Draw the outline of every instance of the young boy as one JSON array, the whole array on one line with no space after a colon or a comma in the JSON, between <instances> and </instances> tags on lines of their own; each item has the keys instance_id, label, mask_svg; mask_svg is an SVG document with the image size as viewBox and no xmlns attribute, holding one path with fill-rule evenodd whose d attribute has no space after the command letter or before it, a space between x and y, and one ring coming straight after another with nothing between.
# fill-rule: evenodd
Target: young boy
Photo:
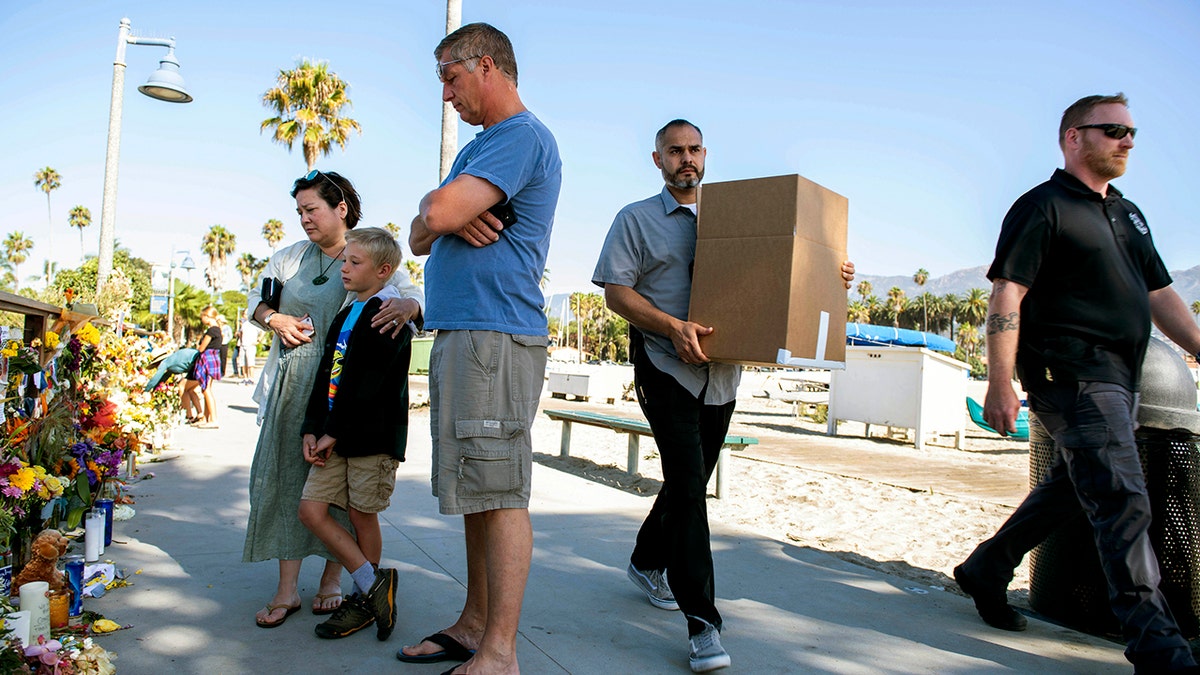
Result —
<instances>
[{"instance_id":1,"label":"young boy","mask_svg":"<svg viewBox=\"0 0 1200 675\"><path fill-rule=\"evenodd\" d=\"M352 574L355 590L327 620L314 628L318 637L329 639L346 637L376 622L378 640L385 640L395 627L397 570L378 567L383 549L377 513L388 508L398 462L404 460L408 413L407 375L411 353L411 331L405 329L397 339L370 326L384 299L399 296L387 282L399 265L402 253L391 235L378 227L347 231L341 276L345 289L357 295L355 301L336 315L325 339L324 350L301 429L304 457L312 466L302 493L298 516ZM352 534L330 515L330 505L346 510L356 535Z\"/></svg>"}]
</instances>

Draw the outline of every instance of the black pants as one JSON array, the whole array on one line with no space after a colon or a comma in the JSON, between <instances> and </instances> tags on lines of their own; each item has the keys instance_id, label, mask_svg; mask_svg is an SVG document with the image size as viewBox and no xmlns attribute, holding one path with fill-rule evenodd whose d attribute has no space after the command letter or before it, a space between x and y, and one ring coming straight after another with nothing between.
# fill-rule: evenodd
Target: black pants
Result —
<instances>
[{"instance_id":1,"label":"black pants","mask_svg":"<svg viewBox=\"0 0 1200 675\"><path fill-rule=\"evenodd\" d=\"M1148 534L1151 518L1150 505L1134 436L1135 394L1120 385L1096 382L1065 383L1047 383L1043 389L1028 392L1031 408L1055 442L1056 456L1046 475L993 537L981 544L963 564L967 574L990 587L1007 587L1020 560L1059 526L1083 510L1090 521L1108 584L1111 607L1122 625L1127 643L1126 656L1135 666L1135 672L1165 672L1195 663L1158 587L1161 576Z\"/></svg>"},{"instance_id":2,"label":"black pants","mask_svg":"<svg viewBox=\"0 0 1200 675\"><path fill-rule=\"evenodd\" d=\"M672 377L654 367L643 349L637 349L634 361L637 397L659 450L664 478L662 487L638 534L631 561L635 567L645 570L666 569L669 586L687 619L689 636L700 633L704 627L701 620L720 628L723 621L715 606L714 574L706 506L707 485L718 459L735 405L733 401L722 405L704 405L702 392L699 398L693 396Z\"/></svg>"}]
</instances>

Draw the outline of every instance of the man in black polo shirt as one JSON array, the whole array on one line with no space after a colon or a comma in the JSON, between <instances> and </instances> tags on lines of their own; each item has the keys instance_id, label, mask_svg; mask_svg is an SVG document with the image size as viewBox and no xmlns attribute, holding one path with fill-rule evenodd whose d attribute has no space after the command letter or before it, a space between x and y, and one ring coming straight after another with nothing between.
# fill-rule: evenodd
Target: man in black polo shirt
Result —
<instances>
[{"instance_id":1,"label":"man in black polo shirt","mask_svg":"<svg viewBox=\"0 0 1200 675\"><path fill-rule=\"evenodd\" d=\"M1196 664L1158 588L1158 565L1149 540L1150 507L1134 437L1136 396L1151 320L1172 340L1193 354L1200 349L1200 333L1156 251L1143 214L1107 182L1122 175L1136 134L1124 95L1083 97L1064 112L1058 134L1066 168L1018 199L1004 220L995 258L987 276L993 281L987 323L989 382L983 416L991 427L1012 433L1020 404L1012 385L1014 368L1026 391L1032 410L1055 441L1057 453L1053 466L994 537L981 544L953 573L961 588L972 597L981 616L989 625L1008 630L1024 630L1027 621L1007 603L1006 588L1023 556L1063 522L1083 510L1091 522L1110 589L1111 607L1126 631L1126 655L1138 673L1197 670Z\"/></svg>"}]
</instances>

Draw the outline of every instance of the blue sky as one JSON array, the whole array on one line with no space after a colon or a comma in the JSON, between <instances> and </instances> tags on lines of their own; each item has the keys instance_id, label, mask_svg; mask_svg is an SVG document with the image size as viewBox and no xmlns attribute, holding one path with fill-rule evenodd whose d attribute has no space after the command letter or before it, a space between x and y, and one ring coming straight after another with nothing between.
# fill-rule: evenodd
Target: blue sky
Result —
<instances>
[{"instance_id":1,"label":"blue sky","mask_svg":"<svg viewBox=\"0 0 1200 675\"><path fill-rule=\"evenodd\" d=\"M796 172L850 198L849 251L864 275L909 274L923 266L935 276L990 261L1000 221L1013 200L1062 165L1055 134L1062 109L1084 94L1126 92L1139 132L1128 175L1115 183L1146 212L1163 258L1172 271L1200 265L1200 242L1189 198L1200 185L1200 75L1200 4L1190 0L1137 2L722 2L699 0L690 3L463 0L463 22L487 21L507 32L516 46L523 100L558 136L565 176L548 267L553 292L586 289L603 237L620 206L661 190L661 177L650 161L653 132L670 118L687 117L702 127L709 152L707 183ZM44 2L39 0L0 7L0 116L8 127L0 152L0 237L18 229L37 242L23 277L49 256L67 266L79 262L79 234L66 224L69 207L84 204L94 215L83 246L89 254L97 248L112 66L119 20L127 15L139 36L176 36L181 72L196 101L182 106L155 101L136 92L166 50L144 46L128 47L117 222L118 241L151 262L165 262L173 249L189 249L199 262L199 240L213 223L236 233L240 252L269 253L259 229L269 217L284 220L290 242L302 236L287 189L306 168L298 145L291 154L258 131L268 113L259 100L276 75L303 57L323 59L351 85L352 115L364 131L317 165L351 177L364 196L365 226L394 222L407 228L420 197L437 183L440 104L431 51L444 31L444 2ZM63 175L63 186L52 194L54 251L48 251L46 198L31 182L34 171L49 164ZM475 131L460 125L460 144Z\"/></svg>"}]
</instances>

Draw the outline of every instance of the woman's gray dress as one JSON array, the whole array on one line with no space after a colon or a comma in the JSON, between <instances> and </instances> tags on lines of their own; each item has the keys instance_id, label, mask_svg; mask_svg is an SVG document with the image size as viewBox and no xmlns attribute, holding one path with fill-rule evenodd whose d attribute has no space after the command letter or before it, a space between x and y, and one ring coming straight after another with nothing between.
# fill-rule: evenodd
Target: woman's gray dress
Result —
<instances>
[{"instance_id":1,"label":"woman's gray dress","mask_svg":"<svg viewBox=\"0 0 1200 675\"><path fill-rule=\"evenodd\" d=\"M243 556L244 563L274 559L297 560L313 554L336 561L320 541L298 519L298 505L310 466L303 458L300 430L308 399L322 355L324 336L346 297L337 263L313 245L304 254L298 272L284 283L279 312L296 317L310 314L316 331L310 343L282 351L277 373L265 404L267 409L250 471L250 511ZM326 267L329 280L321 286L311 283ZM333 515L349 528L344 512L334 508Z\"/></svg>"}]
</instances>

